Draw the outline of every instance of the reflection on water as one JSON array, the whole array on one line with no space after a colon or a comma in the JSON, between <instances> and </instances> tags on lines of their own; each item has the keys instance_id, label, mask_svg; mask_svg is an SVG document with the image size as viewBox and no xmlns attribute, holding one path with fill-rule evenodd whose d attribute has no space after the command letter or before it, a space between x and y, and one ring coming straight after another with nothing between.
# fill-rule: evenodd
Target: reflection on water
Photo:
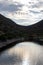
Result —
<instances>
[{"instance_id":1,"label":"reflection on water","mask_svg":"<svg viewBox=\"0 0 43 65\"><path fill-rule=\"evenodd\" d=\"M28 65L43 65L43 47L39 45L35 44L31 42L23 42L21 43L20 43L13 47L5 51L1 54L0 55L0 65L25 65L23 64Z\"/></svg>"}]
</instances>

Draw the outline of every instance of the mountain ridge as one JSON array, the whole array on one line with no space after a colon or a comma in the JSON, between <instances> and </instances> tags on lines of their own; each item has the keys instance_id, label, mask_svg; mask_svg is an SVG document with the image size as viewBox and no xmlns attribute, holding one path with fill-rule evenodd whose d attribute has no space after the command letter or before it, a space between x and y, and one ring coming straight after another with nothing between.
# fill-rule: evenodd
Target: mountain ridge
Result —
<instances>
[{"instance_id":1,"label":"mountain ridge","mask_svg":"<svg viewBox=\"0 0 43 65\"><path fill-rule=\"evenodd\" d=\"M43 20L39 21L39 22L32 25L26 26L22 26L17 24L10 19L0 14L0 32L1 30L4 34L5 32L5 37L8 38L15 38L22 37L27 38L32 37L30 38L37 37L41 37L42 39L43 35Z\"/></svg>"}]
</instances>

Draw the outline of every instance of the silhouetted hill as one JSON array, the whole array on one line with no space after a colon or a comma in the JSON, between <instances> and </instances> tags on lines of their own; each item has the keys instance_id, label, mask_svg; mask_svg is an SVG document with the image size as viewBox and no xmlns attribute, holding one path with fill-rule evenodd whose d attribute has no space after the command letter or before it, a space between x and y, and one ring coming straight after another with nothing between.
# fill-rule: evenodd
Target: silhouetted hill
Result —
<instances>
[{"instance_id":1,"label":"silhouetted hill","mask_svg":"<svg viewBox=\"0 0 43 65\"><path fill-rule=\"evenodd\" d=\"M38 33L43 32L43 20L42 20L37 23L33 25L32 24L33 31L38 32L36 33L40 32Z\"/></svg>"},{"instance_id":2,"label":"silhouetted hill","mask_svg":"<svg viewBox=\"0 0 43 65\"><path fill-rule=\"evenodd\" d=\"M0 31L4 33L7 38L9 38L16 37L14 38L18 37L22 37L28 34L26 34L28 30L29 29L31 28L25 26L21 26L17 24L8 18L7 18L4 16L0 14Z\"/></svg>"},{"instance_id":3,"label":"silhouetted hill","mask_svg":"<svg viewBox=\"0 0 43 65\"><path fill-rule=\"evenodd\" d=\"M19 38L23 37L28 40L37 39L43 40L43 20L42 20L35 24L28 26L21 26L17 24L8 18L7 18L4 16L0 14L0 31L3 33L0 33L0 38L3 37L7 39L14 38Z\"/></svg>"}]
</instances>

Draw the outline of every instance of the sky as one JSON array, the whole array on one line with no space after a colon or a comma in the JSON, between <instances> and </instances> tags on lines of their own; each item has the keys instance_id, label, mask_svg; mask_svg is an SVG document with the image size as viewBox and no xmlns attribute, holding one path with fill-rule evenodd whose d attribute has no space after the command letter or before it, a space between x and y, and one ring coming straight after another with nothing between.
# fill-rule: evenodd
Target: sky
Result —
<instances>
[{"instance_id":1,"label":"sky","mask_svg":"<svg viewBox=\"0 0 43 65\"><path fill-rule=\"evenodd\" d=\"M34 24L38 22L43 19L43 0L0 0L0 14L1 14L11 19L16 23L20 25L26 26Z\"/></svg>"}]
</instances>

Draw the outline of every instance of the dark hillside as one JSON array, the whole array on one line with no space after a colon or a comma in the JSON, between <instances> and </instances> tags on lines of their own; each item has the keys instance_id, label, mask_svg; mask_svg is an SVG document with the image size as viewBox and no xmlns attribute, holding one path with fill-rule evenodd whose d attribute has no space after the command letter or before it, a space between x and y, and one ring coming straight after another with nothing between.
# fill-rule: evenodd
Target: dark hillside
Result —
<instances>
[{"instance_id":1,"label":"dark hillside","mask_svg":"<svg viewBox=\"0 0 43 65\"><path fill-rule=\"evenodd\" d=\"M17 24L8 18L7 18L4 16L0 14L0 40L3 40L15 38L24 38L25 42L27 39L27 41L31 40L29 41L35 41L39 40L43 41L43 20L42 20L35 24L28 26L21 26Z\"/></svg>"}]
</instances>

